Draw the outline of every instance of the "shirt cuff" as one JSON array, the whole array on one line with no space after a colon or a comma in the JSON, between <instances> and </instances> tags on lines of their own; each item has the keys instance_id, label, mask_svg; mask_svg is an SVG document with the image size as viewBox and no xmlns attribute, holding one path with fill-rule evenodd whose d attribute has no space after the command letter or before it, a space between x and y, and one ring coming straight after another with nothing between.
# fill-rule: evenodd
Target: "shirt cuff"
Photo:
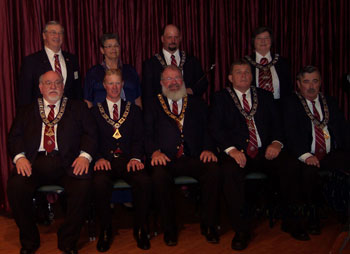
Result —
<instances>
[{"instance_id":1,"label":"shirt cuff","mask_svg":"<svg viewBox=\"0 0 350 254\"><path fill-rule=\"evenodd\" d=\"M300 161L305 163L306 159L307 159L312 156L314 156L310 153L305 153L298 158Z\"/></svg>"},{"instance_id":2,"label":"shirt cuff","mask_svg":"<svg viewBox=\"0 0 350 254\"><path fill-rule=\"evenodd\" d=\"M26 157L24 152L18 154L14 157L13 162L15 165L19 159L24 157L25 158Z\"/></svg>"},{"instance_id":3,"label":"shirt cuff","mask_svg":"<svg viewBox=\"0 0 350 254\"><path fill-rule=\"evenodd\" d=\"M281 150L284 146L283 143L277 140L273 140L275 141L272 141L272 143L276 142L280 144L281 146Z\"/></svg>"},{"instance_id":4,"label":"shirt cuff","mask_svg":"<svg viewBox=\"0 0 350 254\"><path fill-rule=\"evenodd\" d=\"M83 157L87 159L88 159L89 163L91 163L92 159L92 157L87 153L83 151L81 151L79 157Z\"/></svg>"},{"instance_id":5,"label":"shirt cuff","mask_svg":"<svg viewBox=\"0 0 350 254\"><path fill-rule=\"evenodd\" d=\"M137 160L135 161L141 162L141 160L137 158L131 158L130 161L133 160Z\"/></svg>"},{"instance_id":6,"label":"shirt cuff","mask_svg":"<svg viewBox=\"0 0 350 254\"><path fill-rule=\"evenodd\" d=\"M227 148L223 151L228 155L229 153L232 149L236 149L236 147L232 146Z\"/></svg>"}]
</instances>

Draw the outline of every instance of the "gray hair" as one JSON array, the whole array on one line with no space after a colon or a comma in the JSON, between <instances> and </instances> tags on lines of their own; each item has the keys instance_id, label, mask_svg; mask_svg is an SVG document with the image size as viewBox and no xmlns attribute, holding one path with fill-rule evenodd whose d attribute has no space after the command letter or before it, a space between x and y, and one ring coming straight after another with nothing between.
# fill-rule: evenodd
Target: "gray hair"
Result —
<instances>
[{"instance_id":1,"label":"gray hair","mask_svg":"<svg viewBox=\"0 0 350 254\"><path fill-rule=\"evenodd\" d=\"M57 22L59 21L52 20L52 21L47 22L44 27L43 31L44 33L47 32L47 29L49 25L57 25L61 26L63 33L64 31L64 29L61 23Z\"/></svg>"}]
</instances>

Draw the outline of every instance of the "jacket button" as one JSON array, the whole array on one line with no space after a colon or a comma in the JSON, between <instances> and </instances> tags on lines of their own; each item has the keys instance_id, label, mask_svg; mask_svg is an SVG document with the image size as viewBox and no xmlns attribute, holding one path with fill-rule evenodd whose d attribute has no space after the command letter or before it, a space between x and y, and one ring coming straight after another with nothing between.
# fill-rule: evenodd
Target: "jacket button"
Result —
<instances>
[{"instance_id":1,"label":"jacket button","mask_svg":"<svg viewBox=\"0 0 350 254\"><path fill-rule=\"evenodd\" d=\"M177 150L178 149L181 147L177 146Z\"/></svg>"},{"instance_id":2,"label":"jacket button","mask_svg":"<svg viewBox=\"0 0 350 254\"><path fill-rule=\"evenodd\" d=\"M246 142L249 143L249 139L246 139Z\"/></svg>"}]
</instances>

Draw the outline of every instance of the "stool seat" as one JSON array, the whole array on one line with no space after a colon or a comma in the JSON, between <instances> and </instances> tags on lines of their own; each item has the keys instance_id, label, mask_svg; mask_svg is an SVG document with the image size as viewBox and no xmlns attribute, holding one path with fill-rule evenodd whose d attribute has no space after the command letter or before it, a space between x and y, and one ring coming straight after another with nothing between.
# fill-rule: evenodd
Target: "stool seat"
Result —
<instances>
[{"instance_id":1,"label":"stool seat","mask_svg":"<svg viewBox=\"0 0 350 254\"><path fill-rule=\"evenodd\" d=\"M39 192L54 192L58 194L62 193L64 190L65 189L61 186L55 185L44 185L40 187L36 190Z\"/></svg>"},{"instance_id":2,"label":"stool seat","mask_svg":"<svg viewBox=\"0 0 350 254\"><path fill-rule=\"evenodd\" d=\"M247 174L245 177L246 180L260 180L267 179L267 177L264 173L258 172L254 172Z\"/></svg>"}]
</instances>

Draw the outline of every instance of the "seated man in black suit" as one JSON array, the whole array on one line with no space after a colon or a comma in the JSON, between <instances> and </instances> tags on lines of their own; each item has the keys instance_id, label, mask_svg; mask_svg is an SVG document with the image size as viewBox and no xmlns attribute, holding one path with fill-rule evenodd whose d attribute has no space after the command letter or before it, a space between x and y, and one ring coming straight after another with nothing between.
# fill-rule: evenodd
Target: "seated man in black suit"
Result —
<instances>
[{"instance_id":1,"label":"seated man in black suit","mask_svg":"<svg viewBox=\"0 0 350 254\"><path fill-rule=\"evenodd\" d=\"M93 194L98 216L101 224L101 230L99 239L97 245L97 251L104 252L109 249L112 238L112 212L110 206L113 188L113 181L119 178L123 179L133 187L133 199L135 204L136 212L134 224L134 236L137 242L137 246L142 249L149 249L150 245L145 228L152 192L151 179L144 170L144 165L141 160L143 159L144 153L143 122L141 110L137 105L121 100L120 96L124 83L121 70L110 69L106 71L103 83L103 85L107 93L105 101L96 105L92 110L94 116L97 122L99 134L99 147L94 168L93 185Z\"/></svg>"},{"instance_id":2,"label":"seated man in black suit","mask_svg":"<svg viewBox=\"0 0 350 254\"><path fill-rule=\"evenodd\" d=\"M177 231L175 207L172 192L174 181L173 177L184 175L193 177L199 180L202 192L202 202L203 208L201 228L208 242L214 243L218 243L219 237L215 227L217 224L217 209L219 172L216 164L217 158L213 152L212 142L207 131L207 106L200 98L187 95L181 71L178 67L170 65L164 69L161 75L162 94L160 94L152 100L146 109L145 117L146 152L151 164L152 177L154 184L155 198L161 214L164 228L164 241L168 246L177 245Z\"/></svg>"},{"instance_id":3,"label":"seated man in black suit","mask_svg":"<svg viewBox=\"0 0 350 254\"><path fill-rule=\"evenodd\" d=\"M253 79L252 84L256 86L264 89L268 91L272 92L275 100L279 100L280 98L284 98L292 93L293 89L292 81L288 64L285 58L282 57L278 54L272 54L270 50L273 43L273 32L270 28L266 27L258 27L254 32L252 36L252 44L255 52L250 56L245 57L248 61L251 66L252 70Z\"/></svg>"},{"instance_id":4,"label":"seated man in black suit","mask_svg":"<svg viewBox=\"0 0 350 254\"><path fill-rule=\"evenodd\" d=\"M283 146L283 137L281 128L279 115L276 110L272 94L262 89L251 86L252 78L251 69L248 62L244 59L240 59L232 64L230 74L228 77L232 85L215 94L210 116L209 120L210 124L210 132L212 133L217 144L222 153L222 168L224 176L224 183L223 188L233 226L236 234L232 241L232 248L236 250L242 250L246 248L251 237L251 227L249 218L242 216L242 211L245 205L245 193L244 189L245 175L253 170L263 171L274 178L279 178L281 194L285 203L284 207L290 205L295 192L293 184L297 183L293 163L289 162L289 156L282 150Z\"/></svg>"},{"instance_id":5,"label":"seated man in black suit","mask_svg":"<svg viewBox=\"0 0 350 254\"><path fill-rule=\"evenodd\" d=\"M37 83L40 76L44 73L50 70L54 70L62 75L64 81L63 85L64 91L64 95L70 99L82 99L82 89L80 81L78 59L76 56L61 50L64 37L64 29L60 23L56 21L50 21L45 26L43 32L44 49L41 50L25 57L22 64L19 77L19 81L17 105L21 106L35 102L38 97L40 97L40 92Z\"/></svg>"},{"instance_id":6,"label":"seated man in black suit","mask_svg":"<svg viewBox=\"0 0 350 254\"><path fill-rule=\"evenodd\" d=\"M334 99L328 96L324 95L320 92L321 82L321 78L319 70L313 66L306 66L297 74L297 83L298 91L283 102L284 121L286 136L286 146L300 162L302 168L300 177L301 188L303 200L309 206L311 215L308 222L307 227L310 234L321 234L320 221L317 209L318 198L320 194L319 184L321 176L317 173L321 170L343 170L349 172L350 158L347 141L348 131L346 122L343 114L339 109L337 104Z\"/></svg>"},{"instance_id":7,"label":"seated man in black suit","mask_svg":"<svg viewBox=\"0 0 350 254\"><path fill-rule=\"evenodd\" d=\"M89 199L90 181L89 165L98 145L95 139L97 131L95 122L85 103L68 99L63 96L63 78L58 72L49 71L39 77L39 88L43 96L33 103L19 110L10 130L8 141L9 145L9 152L12 157L16 167L8 181L8 196L15 220L20 232L21 254L35 253L40 244L40 238L34 217L32 207L35 190L42 185L51 184L58 184L64 187L67 200L67 215L65 221L58 231L58 248L65 253L77 253L76 245L78 241L82 225L84 221Z\"/></svg>"},{"instance_id":8,"label":"seated man in black suit","mask_svg":"<svg viewBox=\"0 0 350 254\"><path fill-rule=\"evenodd\" d=\"M203 71L200 63L197 58L188 55L183 51L179 50L182 38L179 28L169 23L163 30L161 38L163 47L161 52L157 53L145 62L143 67L142 88L143 108L148 106L147 100L151 99L161 93L162 89L160 83L160 74L167 65L175 65L182 71L184 80L186 85L187 94L198 96L202 96L206 91L208 86L208 82Z\"/></svg>"}]
</instances>

